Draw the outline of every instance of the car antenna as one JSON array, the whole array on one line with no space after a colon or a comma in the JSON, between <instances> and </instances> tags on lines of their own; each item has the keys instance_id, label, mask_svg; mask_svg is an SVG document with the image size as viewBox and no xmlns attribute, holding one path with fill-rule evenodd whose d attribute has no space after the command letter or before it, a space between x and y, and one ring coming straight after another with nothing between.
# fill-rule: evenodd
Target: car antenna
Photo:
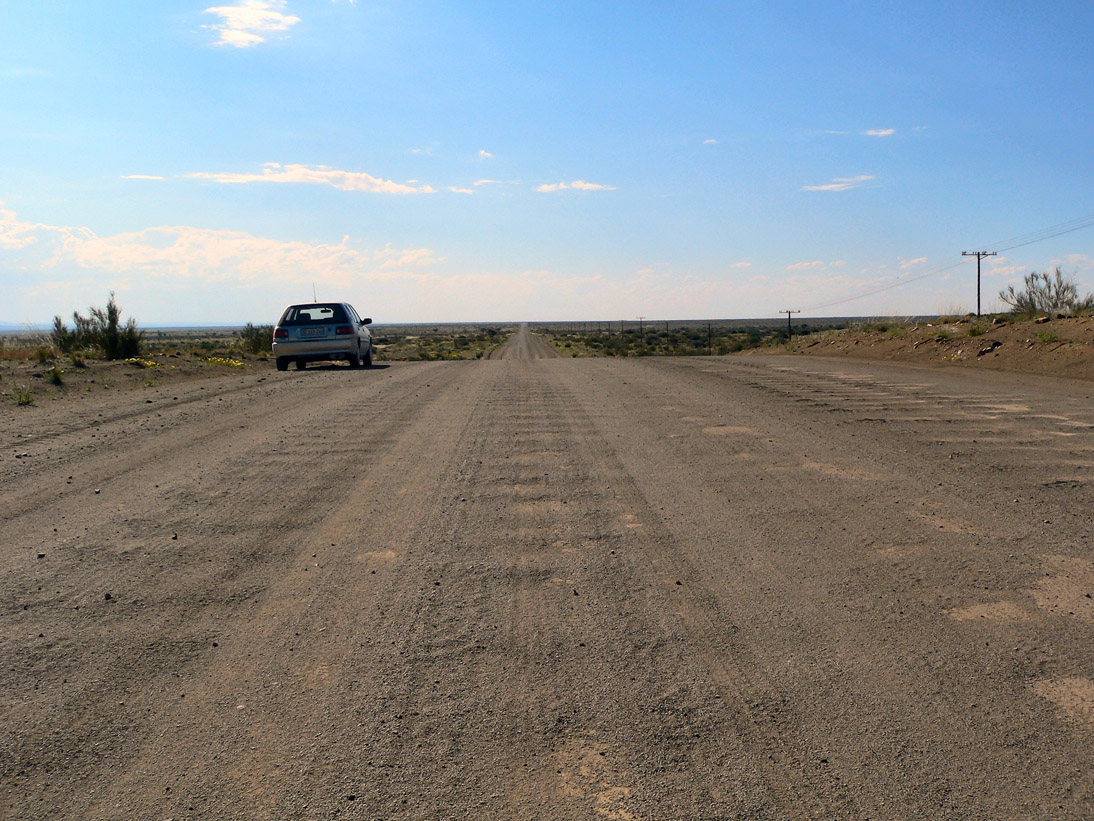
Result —
<instances>
[{"instance_id":1,"label":"car antenna","mask_svg":"<svg viewBox=\"0 0 1094 821\"><path fill-rule=\"evenodd\" d=\"M313 281L313 302L317 302L315 284Z\"/></svg>"}]
</instances>

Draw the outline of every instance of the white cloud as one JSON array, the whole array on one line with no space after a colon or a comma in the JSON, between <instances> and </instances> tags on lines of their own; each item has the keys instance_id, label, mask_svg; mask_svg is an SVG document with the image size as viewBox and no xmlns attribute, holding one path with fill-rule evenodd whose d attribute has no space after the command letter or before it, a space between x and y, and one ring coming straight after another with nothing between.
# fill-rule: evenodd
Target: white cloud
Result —
<instances>
[{"instance_id":1,"label":"white cloud","mask_svg":"<svg viewBox=\"0 0 1094 821\"><path fill-rule=\"evenodd\" d=\"M164 176L155 175L133 174L131 175L124 175L122 179L145 180L163 180Z\"/></svg>"},{"instance_id":2,"label":"white cloud","mask_svg":"<svg viewBox=\"0 0 1094 821\"><path fill-rule=\"evenodd\" d=\"M12 250L25 248L38 242L38 233L49 228L43 225L19 221L15 212L0 207L0 248Z\"/></svg>"},{"instance_id":3,"label":"white cloud","mask_svg":"<svg viewBox=\"0 0 1094 821\"><path fill-rule=\"evenodd\" d=\"M887 137L895 134L895 129L890 128L888 129L875 129L862 132L863 136L880 137Z\"/></svg>"},{"instance_id":4,"label":"white cloud","mask_svg":"<svg viewBox=\"0 0 1094 821\"><path fill-rule=\"evenodd\" d=\"M928 261L928 257L920 257L909 260L901 260L899 264L900 268L905 270L919 265Z\"/></svg>"},{"instance_id":5,"label":"white cloud","mask_svg":"<svg viewBox=\"0 0 1094 821\"><path fill-rule=\"evenodd\" d=\"M414 186L374 177L366 173L334 169L324 166L309 166L298 164L281 165L277 163L267 163L260 174L234 173L197 172L186 175L191 178L211 180L221 184L271 183L323 184L347 191L361 191L375 193L409 194L418 193L433 193L434 189L427 185Z\"/></svg>"},{"instance_id":6,"label":"white cloud","mask_svg":"<svg viewBox=\"0 0 1094 821\"><path fill-rule=\"evenodd\" d=\"M705 145L716 145L720 142L719 141L715 139L707 139L703 141L704 146Z\"/></svg>"},{"instance_id":7,"label":"white cloud","mask_svg":"<svg viewBox=\"0 0 1094 821\"><path fill-rule=\"evenodd\" d=\"M47 279L53 271L70 280L80 271L93 271L143 285L171 281L258 283L280 281L345 282L358 277L390 277L391 273L444 261L428 248L400 249L388 244L376 251L355 247L347 235L337 243L316 243L276 240L239 231L207 229L188 226L161 226L108 236L98 236L89 229L46 225L20 221L14 212L0 207L0 249L13 252L4 259L15 268Z\"/></svg>"},{"instance_id":8,"label":"white cloud","mask_svg":"<svg viewBox=\"0 0 1094 821\"><path fill-rule=\"evenodd\" d=\"M282 11L286 6L285 0L243 0L239 4L208 7L203 13L221 17L221 22L202 27L219 33L215 45L242 48L254 46L264 42L270 34L287 31L301 20L300 18Z\"/></svg>"},{"instance_id":9,"label":"white cloud","mask_svg":"<svg viewBox=\"0 0 1094 821\"><path fill-rule=\"evenodd\" d=\"M479 150L478 155L479 159L489 159L493 157L493 154L489 152L484 150Z\"/></svg>"},{"instance_id":10,"label":"white cloud","mask_svg":"<svg viewBox=\"0 0 1094 821\"><path fill-rule=\"evenodd\" d=\"M401 269L409 267L419 267L436 263L444 260L443 256L438 258L431 249L394 249L389 242L383 249L375 253L375 257L380 261L380 267L384 269Z\"/></svg>"},{"instance_id":11,"label":"white cloud","mask_svg":"<svg viewBox=\"0 0 1094 821\"><path fill-rule=\"evenodd\" d=\"M792 264L787 266L786 270L791 271L806 270L819 268L824 266L825 263L821 260L815 260L813 261L805 261Z\"/></svg>"},{"instance_id":12,"label":"white cloud","mask_svg":"<svg viewBox=\"0 0 1094 821\"><path fill-rule=\"evenodd\" d=\"M581 180L577 180L569 183L563 182L548 184L544 184L536 187L535 191L547 193L563 190L604 191L616 190L616 187L612 186L591 183Z\"/></svg>"},{"instance_id":13,"label":"white cloud","mask_svg":"<svg viewBox=\"0 0 1094 821\"><path fill-rule=\"evenodd\" d=\"M848 178L839 178L833 179L830 183L818 185L809 185L803 186L803 190L808 191L843 191L859 187L864 183L875 179L875 175L859 175L859 176Z\"/></svg>"},{"instance_id":14,"label":"white cloud","mask_svg":"<svg viewBox=\"0 0 1094 821\"><path fill-rule=\"evenodd\" d=\"M740 261L729 265L729 268L734 269L746 269L752 267L752 263L748 261Z\"/></svg>"},{"instance_id":15,"label":"white cloud","mask_svg":"<svg viewBox=\"0 0 1094 821\"><path fill-rule=\"evenodd\" d=\"M473 194L476 192L472 189L452 186L449 186L448 189L450 192L464 194Z\"/></svg>"}]
</instances>

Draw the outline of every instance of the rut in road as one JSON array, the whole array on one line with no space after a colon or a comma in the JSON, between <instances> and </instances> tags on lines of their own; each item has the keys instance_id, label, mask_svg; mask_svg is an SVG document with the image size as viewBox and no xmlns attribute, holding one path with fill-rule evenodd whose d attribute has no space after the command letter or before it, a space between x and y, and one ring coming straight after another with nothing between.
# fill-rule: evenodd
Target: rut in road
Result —
<instances>
[{"instance_id":1,"label":"rut in road","mask_svg":"<svg viewBox=\"0 0 1094 821\"><path fill-rule=\"evenodd\" d=\"M545 359L546 343L523 327L490 362L400 364L366 371L308 369L182 402L104 414L103 424L59 425L6 471L1 517L17 549L1 555L5 619L0 814L14 818L604 817L609 818L1088 818L1094 801L1091 558L1094 416L1085 385L782 358Z\"/></svg>"}]
</instances>

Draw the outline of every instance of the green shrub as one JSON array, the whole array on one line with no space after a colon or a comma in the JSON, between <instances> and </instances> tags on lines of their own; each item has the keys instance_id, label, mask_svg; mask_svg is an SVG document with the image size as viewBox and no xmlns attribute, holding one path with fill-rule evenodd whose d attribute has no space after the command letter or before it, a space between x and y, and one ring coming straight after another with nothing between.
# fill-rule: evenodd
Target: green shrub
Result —
<instances>
[{"instance_id":1,"label":"green shrub","mask_svg":"<svg viewBox=\"0 0 1094 821\"><path fill-rule=\"evenodd\" d=\"M273 325L264 325L256 326L252 323L248 322L239 335L241 345L244 350L254 354L272 351L273 331Z\"/></svg>"},{"instance_id":2,"label":"green shrub","mask_svg":"<svg viewBox=\"0 0 1094 821\"><path fill-rule=\"evenodd\" d=\"M51 336L55 346L65 353L71 353L80 349L98 349L105 359L112 360L134 357L140 354L143 334L137 327L134 319L130 318L123 324L121 320L121 312L115 300L115 293L111 292L107 305L103 308L90 307L88 318L76 311L73 315L75 330L68 330L60 316L55 317Z\"/></svg>"},{"instance_id":3,"label":"green shrub","mask_svg":"<svg viewBox=\"0 0 1094 821\"><path fill-rule=\"evenodd\" d=\"M11 389L10 395L12 399L17 406L27 406L34 403L34 390L27 386L17 386Z\"/></svg>"},{"instance_id":4,"label":"green shrub","mask_svg":"<svg viewBox=\"0 0 1094 821\"><path fill-rule=\"evenodd\" d=\"M1054 330L1049 329L1038 332L1036 335L1039 342L1044 343L1056 342L1059 338L1057 333Z\"/></svg>"}]
</instances>

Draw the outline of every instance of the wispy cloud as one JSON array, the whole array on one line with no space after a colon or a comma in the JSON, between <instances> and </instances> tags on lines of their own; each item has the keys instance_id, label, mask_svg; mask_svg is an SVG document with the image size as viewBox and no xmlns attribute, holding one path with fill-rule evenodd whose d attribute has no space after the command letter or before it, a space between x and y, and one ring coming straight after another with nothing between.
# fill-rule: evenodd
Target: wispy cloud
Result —
<instances>
[{"instance_id":1,"label":"wispy cloud","mask_svg":"<svg viewBox=\"0 0 1094 821\"><path fill-rule=\"evenodd\" d=\"M836 269L846 266L846 260L834 260L826 262L822 260L812 260L810 261L803 261L786 266L786 271L800 271L822 269Z\"/></svg>"},{"instance_id":2,"label":"wispy cloud","mask_svg":"<svg viewBox=\"0 0 1094 821\"><path fill-rule=\"evenodd\" d=\"M861 133L865 136L878 137L886 137L894 135L896 129L890 128L888 129L879 129L867 130Z\"/></svg>"},{"instance_id":3,"label":"wispy cloud","mask_svg":"<svg viewBox=\"0 0 1094 821\"><path fill-rule=\"evenodd\" d=\"M478 157L480 160L493 158L493 154L485 150L480 150L478 153Z\"/></svg>"},{"instance_id":4,"label":"wispy cloud","mask_svg":"<svg viewBox=\"0 0 1094 821\"><path fill-rule=\"evenodd\" d=\"M252 47L264 42L271 34L287 31L299 22L300 18L294 15L283 13L286 6L285 0L243 0L239 4L208 7L203 13L220 17L220 22L202 27L218 33L218 39L214 45L240 48Z\"/></svg>"},{"instance_id":5,"label":"wispy cloud","mask_svg":"<svg viewBox=\"0 0 1094 821\"><path fill-rule=\"evenodd\" d=\"M568 183L564 182L545 184L535 187L535 191L547 193L565 190L598 191L607 191L616 190L616 186L611 186L586 182L582 180L577 180Z\"/></svg>"},{"instance_id":6,"label":"wispy cloud","mask_svg":"<svg viewBox=\"0 0 1094 821\"><path fill-rule=\"evenodd\" d=\"M428 248L396 248L389 244L378 250L355 247L348 236L337 243L314 243L271 239L239 231L209 229L187 226L160 226L108 236L98 236L88 228L56 226L21 221L15 213L0 207L0 248L13 252L9 260L17 270L33 271L36 279L48 278L55 271L70 280L76 270L90 270L109 275L139 275L139 282L178 280L254 282L315 279L322 282L345 282L357 276L388 275L390 271L415 270L444 260Z\"/></svg>"},{"instance_id":7,"label":"wispy cloud","mask_svg":"<svg viewBox=\"0 0 1094 821\"><path fill-rule=\"evenodd\" d=\"M875 175L859 175L859 176L848 178L837 178L828 183L819 185L809 185L803 186L803 190L808 191L844 191L859 187L865 183L875 179Z\"/></svg>"},{"instance_id":8,"label":"wispy cloud","mask_svg":"<svg viewBox=\"0 0 1094 821\"><path fill-rule=\"evenodd\" d=\"M122 179L145 180L164 180L163 176L156 175L134 174L129 175L123 175Z\"/></svg>"},{"instance_id":9,"label":"wispy cloud","mask_svg":"<svg viewBox=\"0 0 1094 821\"><path fill-rule=\"evenodd\" d=\"M43 69L31 67L9 67L5 68L0 68L0 79L35 79L48 77L52 75Z\"/></svg>"},{"instance_id":10,"label":"wispy cloud","mask_svg":"<svg viewBox=\"0 0 1094 821\"><path fill-rule=\"evenodd\" d=\"M744 269L751 268L753 264L749 261L738 261L740 262L733 263L729 265L729 268L734 269Z\"/></svg>"},{"instance_id":11,"label":"wispy cloud","mask_svg":"<svg viewBox=\"0 0 1094 821\"><path fill-rule=\"evenodd\" d=\"M901 269L906 270L922 264L928 261L928 257L920 257L912 259L900 261L899 266Z\"/></svg>"},{"instance_id":12,"label":"wispy cloud","mask_svg":"<svg viewBox=\"0 0 1094 821\"><path fill-rule=\"evenodd\" d=\"M472 189L452 186L448 186L448 191L455 193L466 194L473 194L476 192Z\"/></svg>"},{"instance_id":13,"label":"wispy cloud","mask_svg":"<svg viewBox=\"0 0 1094 821\"><path fill-rule=\"evenodd\" d=\"M425 248L417 249L394 249L389 242L383 249L375 253L375 258L380 261L380 269L395 269L416 268L444 261L444 257L438 257L433 250Z\"/></svg>"},{"instance_id":14,"label":"wispy cloud","mask_svg":"<svg viewBox=\"0 0 1094 821\"><path fill-rule=\"evenodd\" d=\"M720 142L717 140L712 138L710 139L705 139L703 142L704 145L716 145Z\"/></svg>"},{"instance_id":15,"label":"wispy cloud","mask_svg":"<svg viewBox=\"0 0 1094 821\"><path fill-rule=\"evenodd\" d=\"M356 191L397 194L433 193L434 189L428 185L414 185L385 180L365 173L333 169L326 166L308 166L300 164L282 165L278 163L266 163L261 173L197 172L186 175L191 178L209 180L224 184L269 183L287 183L328 185L344 191Z\"/></svg>"}]
</instances>

